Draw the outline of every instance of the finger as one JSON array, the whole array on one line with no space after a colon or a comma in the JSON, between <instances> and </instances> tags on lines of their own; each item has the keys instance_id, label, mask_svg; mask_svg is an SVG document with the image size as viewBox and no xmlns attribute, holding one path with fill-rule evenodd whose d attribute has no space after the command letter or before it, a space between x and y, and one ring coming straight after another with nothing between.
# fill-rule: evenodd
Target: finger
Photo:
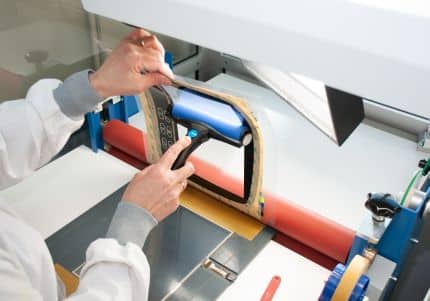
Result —
<instances>
[{"instance_id":1,"label":"finger","mask_svg":"<svg viewBox=\"0 0 430 301\"><path fill-rule=\"evenodd\" d=\"M160 51L153 48L140 48L139 52L141 55L136 65L142 70L153 72L157 71L172 79L174 78L173 72L168 64L164 62L164 56Z\"/></svg>"},{"instance_id":2,"label":"finger","mask_svg":"<svg viewBox=\"0 0 430 301\"><path fill-rule=\"evenodd\" d=\"M187 179L186 181L185 179L181 184L182 188L181 186L182 191L185 191L187 187L188 183Z\"/></svg>"},{"instance_id":3,"label":"finger","mask_svg":"<svg viewBox=\"0 0 430 301\"><path fill-rule=\"evenodd\" d=\"M181 183L176 185L172 188L171 195L172 196L171 199L177 199L179 200L182 193L186 188L188 183L187 182L186 180L182 182Z\"/></svg>"},{"instance_id":4,"label":"finger","mask_svg":"<svg viewBox=\"0 0 430 301\"><path fill-rule=\"evenodd\" d=\"M160 68L159 72L166 76L170 79L172 80L174 79L174 75L172 70L168 64L167 63L163 63L161 66L161 70Z\"/></svg>"},{"instance_id":5,"label":"finger","mask_svg":"<svg viewBox=\"0 0 430 301\"><path fill-rule=\"evenodd\" d=\"M150 87L154 86L165 85L169 85L171 84L171 80L165 76L160 73L156 72L149 72L151 73L147 73L141 77L139 91L136 91L137 95L138 94L143 92Z\"/></svg>"},{"instance_id":6,"label":"finger","mask_svg":"<svg viewBox=\"0 0 430 301\"><path fill-rule=\"evenodd\" d=\"M183 150L190 145L191 141L191 139L187 136L184 137L180 139L167 150L160 159L159 162L164 168L170 169L180 153Z\"/></svg>"},{"instance_id":7,"label":"finger","mask_svg":"<svg viewBox=\"0 0 430 301\"><path fill-rule=\"evenodd\" d=\"M140 56L140 58L138 62L140 64L144 64L148 62L157 62L161 64L164 63L164 57L161 53L160 51L150 47L145 48L141 47L137 47L136 49L138 52Z\"/></svg>"},{"instance_id":8,"label":"finger","mask_svg":"<svg viewBox=\"0 0 430 301\"><path fill-rule=\"evenodd\" d=\"M142 57L142 61L140 66L141 70L145 70L147 72L158 72L171 79L175 78L174 77L173 73L169 66L165 63L156 58L146 55Z\"/></svg>"},{"instance_id":9,"label":"finger","mask_svg":"<svg viewBox=\"0 0 430 301\"><path fill-rule=\"evenodd\" d=\"M158 51L162 54L164 60L165 50L163 46L160 42L156 36L147 36L142 39L142 43L145 48L150 48L154 49Z\"/></svg>"},{"instance_id":10,"label":"finger","mask_svg":"<svg viewBox=\"0 0 430 301\"><path fill-rule=\"evenodd\" d=\"M125 38L126 40L130 40L136 43L140 43L145 37L151 36L151 34L145 30L140 28L139 28L132 30Z\"/></svg>"},{"instance_id":11,"label":"finger","mask_svg":"<svg viewBox=\"0 0 430 301\"><path fill-rule=\"evenodd\" d=\"M186 179L190 177L195 171L194 165L190 162L186 162L186 164L182 167L174 171L173 172L175 178L178 183L186 182Z\"/></svg>"}]
</instances>

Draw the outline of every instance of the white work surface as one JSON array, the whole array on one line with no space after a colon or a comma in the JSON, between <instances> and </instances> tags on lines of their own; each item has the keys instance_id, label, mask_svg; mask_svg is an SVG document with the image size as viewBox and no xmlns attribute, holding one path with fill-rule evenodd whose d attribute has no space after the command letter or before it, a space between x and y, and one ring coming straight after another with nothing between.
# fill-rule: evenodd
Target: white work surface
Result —
<instances>
[{"instance_id":1,"label":"white work surface","mask_svg":"<svg viewBox=\"0 0 430 301\"><path fill-rule=\"evenodd\" d=\"M235 91L246 97L257 116L263 131L264 145L264 169L263 185L264 189L302 205L353 229L358 227L365 211L364 202L368 192L387 192L396 195L405 189L420 159L428 156L424 153L416 151L416 143L362 123L341 147L336 145L302 116L272 92L268 90L229 75L221 74L208 82L213 86ZM221 165L233 173L237 170L238 158L229 160L223 157L223 161L230 165ZM199 152L207 160L216 162L218 152ZM232 148L223 144L222 147Z\"/></svg>"},{"instance_id":2,"label":"white work surface","mask_svg":"<svg viewBox=\"0 0 430 301\"><path fill-rule=\"evenodd\" d=\"M223 292L217 301L243 300L252 301L259 301L273 276L277 275L281 277L281 282L274 296L273 300L299 300L310 301L317 300L330 274L330 271L320 266L275 242L271 241L265 247L238 277L234 283Z\"/></svg>"},{"instance_id":3,"label":"white work surface","mask_svg":"<svg viewBox=\"0 0 430 301\"><path fill-rule=\"evenodd\" d=\"M0 192L0 196L30 225L40 232L45 239L127 183L137 171L135 168L102 151L95 153L90 149L84 146L80 146L62 157L43 167L22 182L5 190Z\"/></svg>"}]
</instances>

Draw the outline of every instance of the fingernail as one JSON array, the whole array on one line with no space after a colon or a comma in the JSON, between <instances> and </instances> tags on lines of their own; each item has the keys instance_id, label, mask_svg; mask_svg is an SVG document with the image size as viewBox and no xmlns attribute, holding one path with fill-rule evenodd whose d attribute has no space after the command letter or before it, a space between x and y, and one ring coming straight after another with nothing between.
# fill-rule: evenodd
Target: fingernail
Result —
<instances>
[{"instance_id":1,"label":"fingernail","mask_svg":"<svg viewBox=\"0 0 430 301\"><path fill-rule=\"evenodd\" d=\"M185 136L184 139L187 143L191 143L191 138L189 136Z\"/></svg>"}]
</instances>

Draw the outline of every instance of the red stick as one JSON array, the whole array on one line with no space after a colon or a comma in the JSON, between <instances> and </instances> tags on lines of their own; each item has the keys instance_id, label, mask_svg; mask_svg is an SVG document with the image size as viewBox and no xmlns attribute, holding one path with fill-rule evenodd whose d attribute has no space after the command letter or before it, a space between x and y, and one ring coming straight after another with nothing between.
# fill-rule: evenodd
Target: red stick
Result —
<instances>
[{"instance_id":1,"label":"red stick","mask_svg":"<svg viewBox=\"0 0 430 301\"><path fill-rule=\"evenodd\" d=\"M271 301L273 298L279 286L281 281L281 277L277 275L275 276L273 276L273 277L269 283L260 300L261 301Z\"/></svg>"}]
</instances>

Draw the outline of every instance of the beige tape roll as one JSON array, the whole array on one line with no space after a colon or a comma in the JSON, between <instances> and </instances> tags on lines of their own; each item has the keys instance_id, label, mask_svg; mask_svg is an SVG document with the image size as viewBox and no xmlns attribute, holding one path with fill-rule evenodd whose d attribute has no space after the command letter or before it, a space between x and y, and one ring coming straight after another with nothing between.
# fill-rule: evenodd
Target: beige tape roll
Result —
<instances>
[{"instance_id":1,"label":"beige tape roll","mask_svg":"<svg viewBox=\"0 0 430 301\"><path fill-rule=\"evenodd\" d=\"M359 255L356 255L352 260L348 266L341 279L335 291L331 300L334 301L347 301L349 298L356 284L361 276L366 273L369 267L370 263L369 259L366 258Z\"/></svg>"}]
</instances>

